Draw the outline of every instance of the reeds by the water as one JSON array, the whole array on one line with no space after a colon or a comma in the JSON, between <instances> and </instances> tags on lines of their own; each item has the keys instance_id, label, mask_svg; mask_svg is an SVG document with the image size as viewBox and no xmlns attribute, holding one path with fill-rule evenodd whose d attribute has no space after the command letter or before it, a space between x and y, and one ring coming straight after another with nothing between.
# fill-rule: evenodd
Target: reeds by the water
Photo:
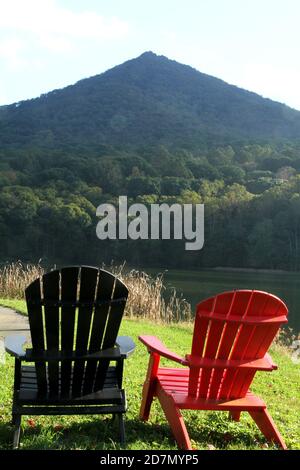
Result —
<instances>
[{"instance_id":1,"label":"reeds by the water","mask_svg":"<svg viewBox=\"0 0 300 470\"><path fill-rule=\"evenodd\" d=\"M174 288L167 293L162 274L153 277L141 271L135 270L126 270L124 265L113 265L105 268L119 277L127 286L129 290L129 295L125 312L126 317L147 319L153 321L171 322L186 321L191 321L191 306L186 300L178 296ZM0 297L14 299L24 299L24 292L26 287L34 280L44 274L45 270L41 265L27 264L19 262L14 262L3 266L0 270Z\"/></svg>"},{"instance_id":2,"label":"reeds by the water","mask_svg":"<svg viewBox=\"0 0 300 470\"><path fill-rule=\"evenodd\" d=\"M0 297L4 298L19 299L24 299L24 292L26 287L33 281L44 274L44 270L38 263L37 265L31 264L26 264L19 261L18 262L10 263L3 266L0 270Z\"/></svg>"},{"instance_id":3,"label":"reeds by the water","mask_svg":"<svg viewBox=\"0 0 300 470\"><path fill-rule=\"evenodd\" d=\"M174 288L168 291L164 284L163 274L158 275L153 277L144 272L136 270L125 271L124 266L112 267L109 270L113 271L125 283L129 290L129 294L126 311L127 316L136 318L137 317L147 319L154 321L161 320L166 322L191 321L191 305L183 298L179 296Z\"/></svg>"}]
</instances>

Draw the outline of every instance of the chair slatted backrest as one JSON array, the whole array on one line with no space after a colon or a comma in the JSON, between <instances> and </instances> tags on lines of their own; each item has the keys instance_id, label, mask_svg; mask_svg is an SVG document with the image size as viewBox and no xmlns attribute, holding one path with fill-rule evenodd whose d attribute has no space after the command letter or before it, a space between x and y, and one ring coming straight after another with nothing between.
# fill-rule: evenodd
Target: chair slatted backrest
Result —
<instances>
[{"instance_id":1,"label":"chair slatted backrest","mask_svg":"<svg viewBox=\"0 0 300 470\"><path fill-rule=\"evenodd\" d=\"M274 295L265 292L253 290L237 290L220 294L206 300L197 305L192 347L191 358L201 358L227 360L253 360L263 358L272 342L282 323L286 323L288 310L284 302ZM202 368L193 366L190 370L189 387L189 395L203 399L230 399L245 397L256 371L244 368L233 367L229 368Z\"/></svg>"},{"instance_id":2,"label":"chair slatted backrest","mask_svg":"<svg viewBox=\"0 0 300 470\"><path fill-rule=\"evenodd\" d=\"M106 376L109 364L108 360L92 360L86 361L79 356L105 349L114 347L127 300L128 290L124 284L114 275L104 270L86 266L79 267L75 266L52 271L37 279L28 286L25 292L32 340L32 355L38 358L46 352L48 356L46 361L38 360L35 364L39 392L43 394L48 393L54 396L75 397L102 389ZM59 361L54 357L58 354L69 356L76 353L76 360L66 359Z\"/></svg>"}]
</instances>

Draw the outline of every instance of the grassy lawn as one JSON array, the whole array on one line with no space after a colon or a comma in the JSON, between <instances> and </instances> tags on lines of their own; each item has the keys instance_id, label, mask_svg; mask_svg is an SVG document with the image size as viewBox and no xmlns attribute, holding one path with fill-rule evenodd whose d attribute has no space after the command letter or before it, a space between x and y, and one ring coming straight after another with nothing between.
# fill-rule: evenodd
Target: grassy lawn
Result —
<instances>
[{"instance_id":1,"label":"grassy lawn","mask_svg":"<svg viewBox=\"0 0 300 470\"><path fill-rule=\"evenodd\" d=\"M14 299L0 298L0 305L5 307L9 307L12 308L19 313L26 315L27 315L27 311L25 302L24 300Z\"/></svg>"},{"instance_id":2,"label":"grassy lawn","mask_svg":"<svg viewBox=\"0 0 300 470\"><path fill-rule=\"evenodd\" d=\"M143 321L125 319L122 323L120 334L132 336L137 346L135 353L126 361L124 380L128 401L128 410L126 418L127 449L164 450L177 448L165 418L157 402L153 403L149 422L143 424L138 418L142 386L147 368L148 354L137 338L139 334L157 335L171 349L182 354L189 353L192 335L192 327L185 325L166 326ZM119 449L117 423L112 421L110 416L34 417L24 416L22 422L21 448L27 449ZM300 403L299 398L300 366L293 363L281 347L275 345L271 351L273 358L280 368L272 373L258 372L251 389L265 400L272 416L290 449L300 449L300 432L299 425ZM194 447L198 449L273 449L273 445L268 445L254 423L246 413L242 414L240 423L228 421L227 412L183 411ZM0 449L10 449L12 434L10 420L14 363L12 358L7 355L5 364L0 364ZM25 305L23 301L6 301L0 299L0 304L17 308L21 312L25 313ZM163 364L171 364L164 360Z\"/></svg>"}]
</instances>

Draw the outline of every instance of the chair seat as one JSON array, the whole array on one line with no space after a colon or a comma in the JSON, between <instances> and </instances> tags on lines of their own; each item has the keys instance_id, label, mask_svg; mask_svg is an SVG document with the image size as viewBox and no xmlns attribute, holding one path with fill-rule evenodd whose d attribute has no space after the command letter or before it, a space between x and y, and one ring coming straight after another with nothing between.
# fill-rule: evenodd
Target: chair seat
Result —
<instances>
[{"instance_id":1,"label":"chair seat","mask_svg":"<svg viewBox=\"0 0 300 470\"><path fill-rule=\"evenodd\" d=\"M84 395L82 394L74 396L72 394L72 379L70 385L70 392L68 396L61 395L60 391L61 375L61 370L59 367L59 389L57 394L50 393L46 390L45 394L38 390L35 366L22 366L21 371L20 389L17 391L16 398L19 405L37 405L48 404L67 405L106 404L120 404L124 402L123 391L118 386L117 376L115 367L109 367L103 388L101 391L95 391Z\"/></svg>"},{"instance_id":2,"label":"chair seat","mask_svg":"<svg viewBox=\"0 0 300 470\"><path fill-rule=\"evenodd\" d=\"M266 408L265 402L256 396L250 391L248 391L245 397L232 399L210 399L188 396L189 375L190 371L189 368L159 368L157 373L158 395L159 396L160 391L171 397L179 408L184 409L222 410L226 411L234 409L239 410L260 410Z\"/></svg>"}]
</instances>

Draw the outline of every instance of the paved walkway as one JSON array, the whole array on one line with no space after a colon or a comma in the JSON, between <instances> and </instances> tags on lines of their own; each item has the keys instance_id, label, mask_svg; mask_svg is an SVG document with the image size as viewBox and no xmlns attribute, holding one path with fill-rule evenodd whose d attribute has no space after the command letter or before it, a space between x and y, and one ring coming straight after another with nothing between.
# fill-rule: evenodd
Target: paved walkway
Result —
<instances>
[{"instance_id":1,"label":"paved walkway","mask_svg":"<svg viewBox=\"0 0 300 470\"><path fill-rule=\"evenodd\" d=\"M29 323L27 317L20 314L9 308L3 307L0 306L0 338L8 335L15 334L22 334L27 336L29 333Z\"/></svg>"}]
</instances>

